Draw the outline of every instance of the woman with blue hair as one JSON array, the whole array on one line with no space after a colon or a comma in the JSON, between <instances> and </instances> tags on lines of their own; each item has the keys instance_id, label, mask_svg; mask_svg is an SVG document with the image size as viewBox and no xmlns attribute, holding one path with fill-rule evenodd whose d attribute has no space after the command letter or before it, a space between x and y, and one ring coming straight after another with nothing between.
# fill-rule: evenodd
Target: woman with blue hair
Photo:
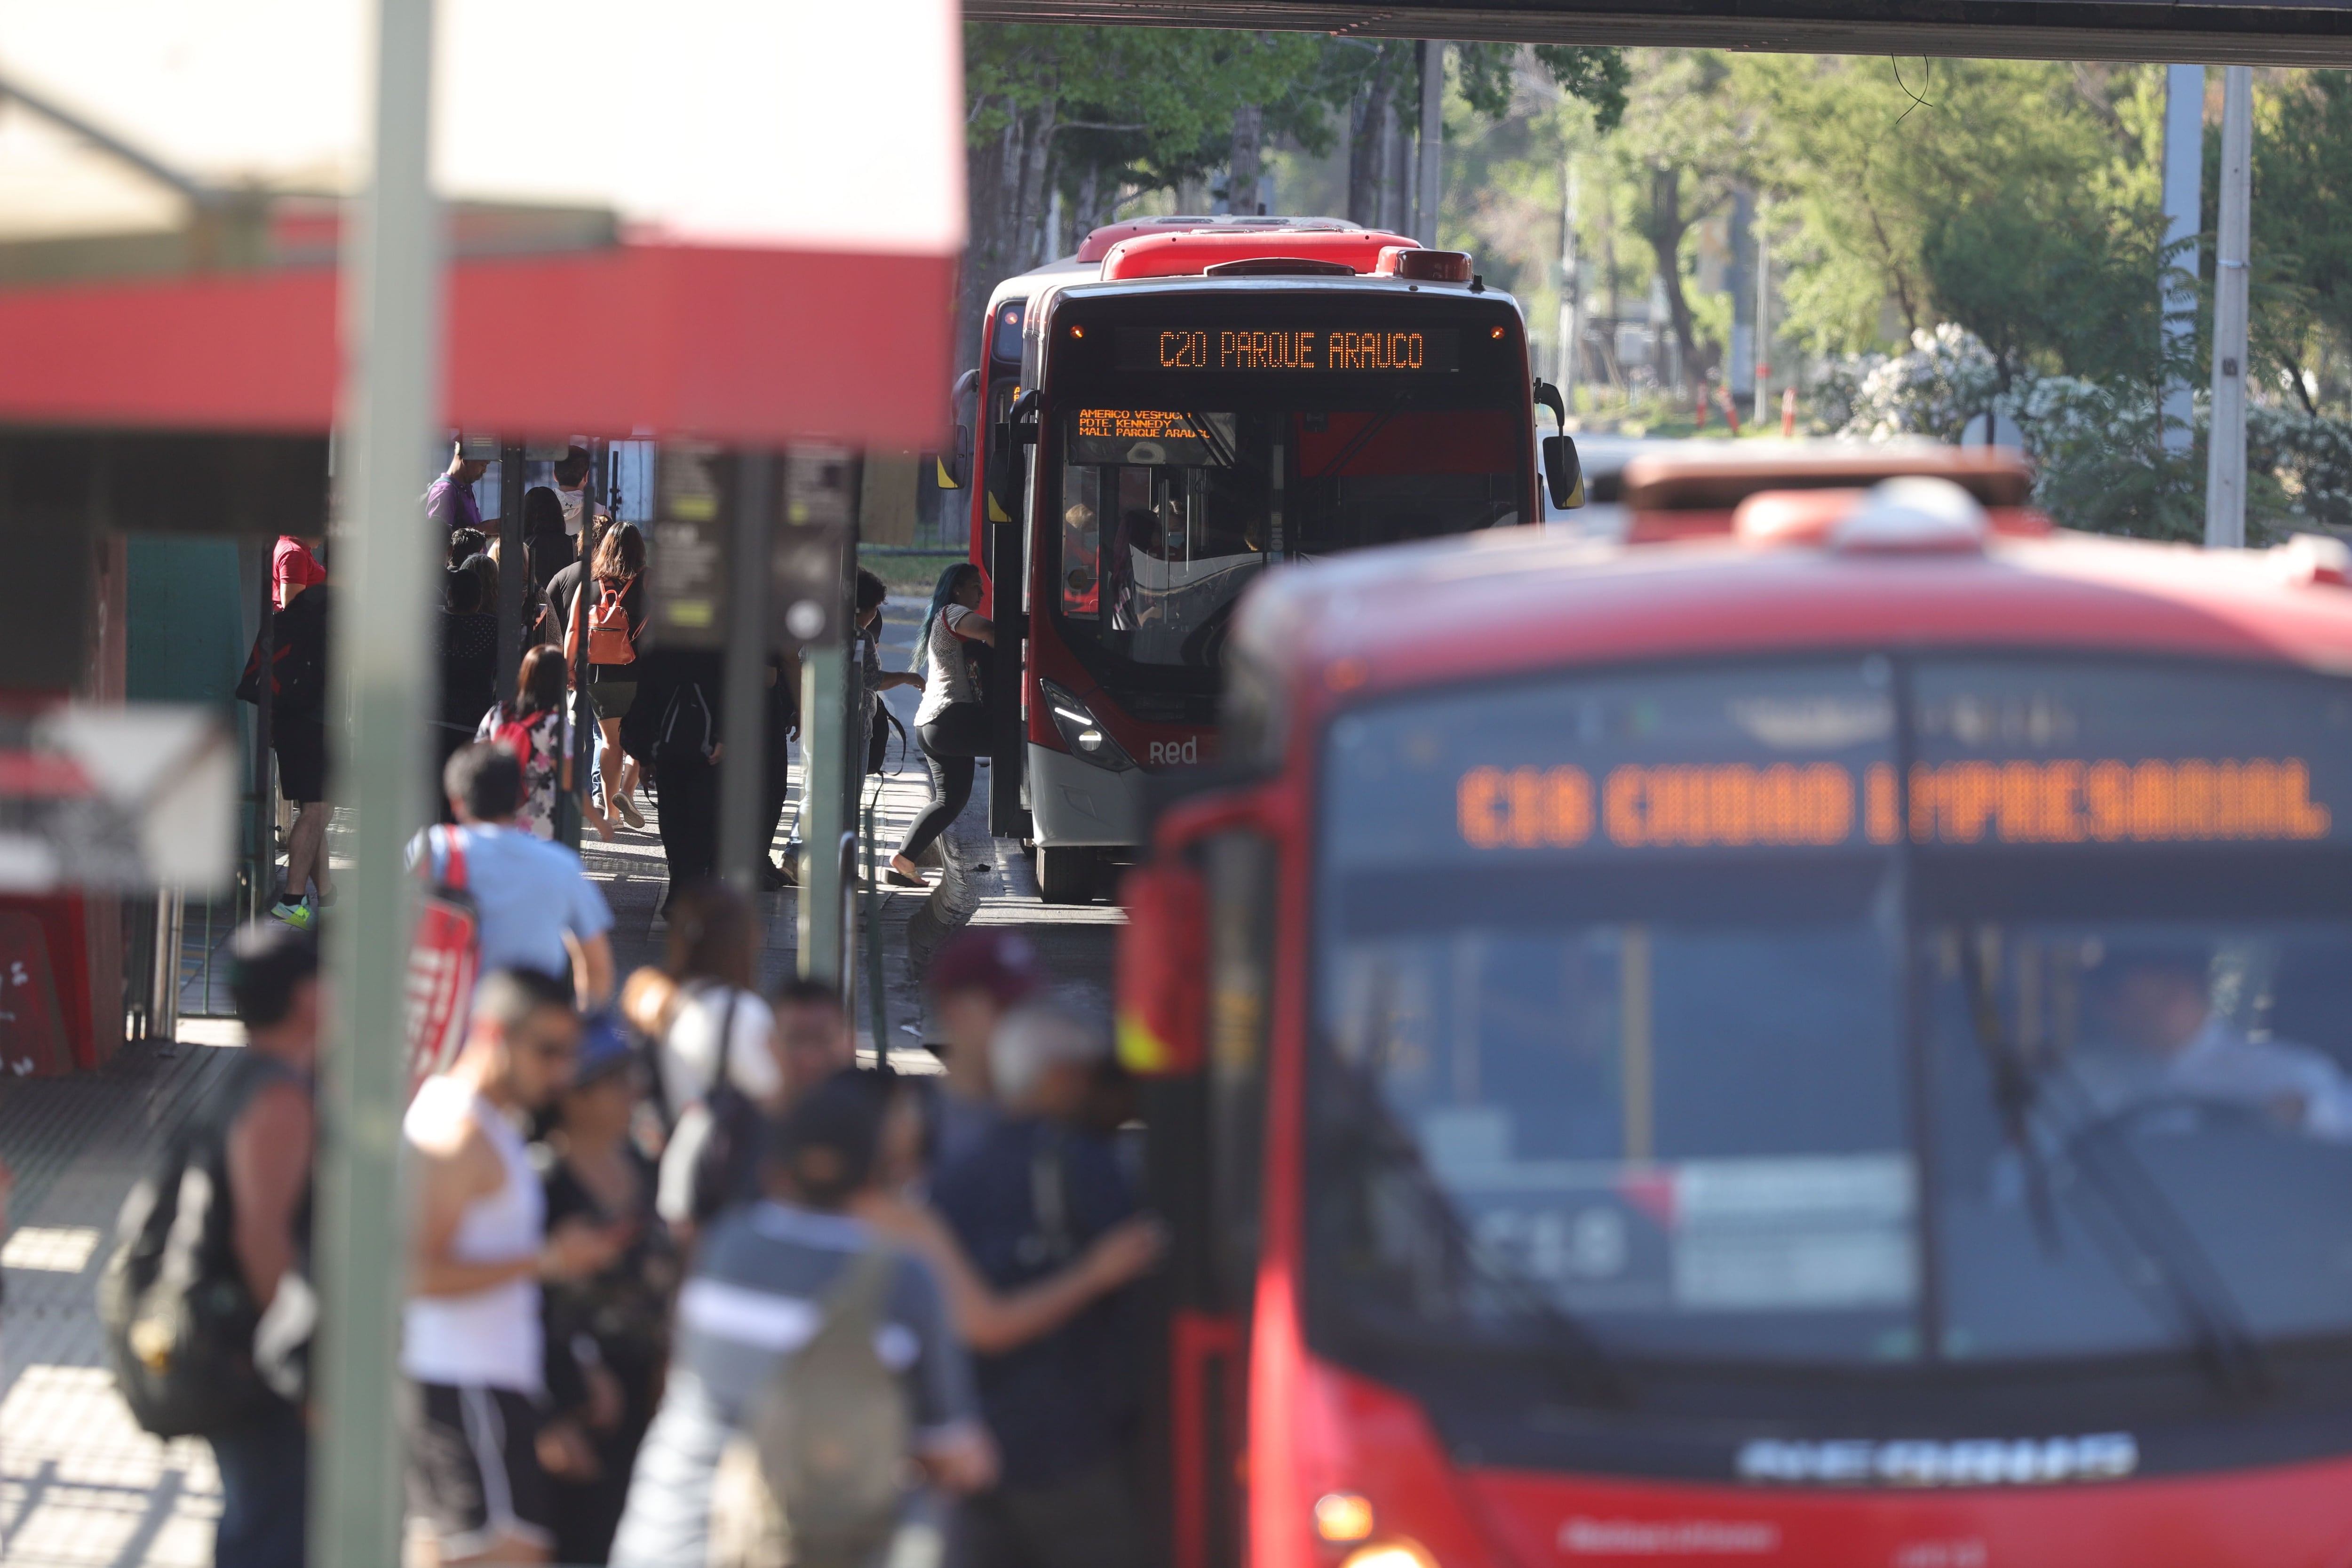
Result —
<instances>
[{"instance_id":1,"label":"woman with blue hair","mask_svg":"<svg viewBox=\"0 0 2352 1568\"><path fill-rule=\"evenodd\" d=\"M989 740L986 716L967 656L967 643L993 647L994 627L976 611L984 591L979 568L969 561L951 563L940 574L917 644L917 670L924 676L924 691L916 713L916 736L931 777L933 801L915 820L890 864L888 881L901 887L924 887L915 858L932 844L969 803L977 758L986 753Z\"/></svg>"}]
</instances>

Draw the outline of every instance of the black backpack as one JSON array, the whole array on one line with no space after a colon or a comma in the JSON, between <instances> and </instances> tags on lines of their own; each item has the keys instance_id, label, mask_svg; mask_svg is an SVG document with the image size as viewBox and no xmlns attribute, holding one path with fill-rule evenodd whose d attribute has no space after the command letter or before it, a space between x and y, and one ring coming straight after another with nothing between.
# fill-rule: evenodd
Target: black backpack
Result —
<instances>
[{"instance_id":1,"label":"black backpack","mask_svg":"<svg viewBox=\"0 0 2352 1568\"><path fill-rule=\"evenodd\" d=\"M133 1187L118 1218L114 1248L100 1279L97 1298L106 1354L118 1390L142 1426L160 1438L228 1431L282 1402L255 1366L254 1339L261 1315L236 1264L232 1241L234 1222L224 1184L227 1132L256 1092L275 1080L300 1081L294 1070L258 1051L242 1052L229 1077L167 1144L156 1166Z\"/></svg>"},{"instance_id":2,"label":"black backpack","mask_svg":"<svg viewBox=\"0 0 2352 1568\"><path fill-rule=\"evenodd\" d=\"M759 1107L734 1084L730 1076L732 1029L740 991L730 985L719 1025L719 1039L710 1082L699 1102L677 1108L671 1138L663 1156L660 1181L665 1195L665 1212L703 1226L726 1210L759 1195L759 1163L763 1147L763 1119Z\"/></svg>"}]
</instances>

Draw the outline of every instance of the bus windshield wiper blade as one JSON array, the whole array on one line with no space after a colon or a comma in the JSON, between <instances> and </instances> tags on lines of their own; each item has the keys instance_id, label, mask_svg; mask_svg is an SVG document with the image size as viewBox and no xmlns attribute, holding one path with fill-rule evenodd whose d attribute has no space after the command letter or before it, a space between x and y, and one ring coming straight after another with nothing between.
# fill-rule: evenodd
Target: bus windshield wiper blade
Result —
<instances>
[{"instance_id":1,"label":"bus windshield wiper blade","mask_svg":"<svg viewBox=\"0 0 2352 1568\"><path fill-rule=\"evenodd\" d=\"M1214 466L1230 469L1239 468L1237 456L1233 448L1225 445L1222 437L1216 430L1210 416L1187 410L1179 415L1208 448Z\"/></svg>"},{"instance_id":2,"label":"bus windshield wiper blade","mask_svg":"<svg viewBox=\"0 0 2352 1568\"><path fill-rule=\"evenodd\" d=\"M2190 1341L2195 1358L2224 1390L2250 1395L2263 1392L2268 1380L2261 1351L2223 1280L2199 1240L2129 1149L2111 1130L2073 1139L2068 1165L2099 1200L2140 1268L2121 1270L2129 1285L2148 1275L2161 1284L2167 1303ZM2048 1164L2032 1122L2043 1080L2023 1058L2002 1023L1990 976L1969 933L1963 933L1960 947L1963 979L1969 989L1972 1027L1992 1079L1992 1093L2008 1137L2027 1166L2029 1195L2047 1251L2056 1251L2057 1235L2048 1181Z\"/></svg>"},{"instance_id":3,"label":"bus windshield wiper blade","mask_svg":"<svg viewBox=\"0 0 2352 1568\"><path fill-rule=\"evenodd\" d=\"M1402 1184L1426 1229L1442 1245L1457 1301L1475 1290L1486 1290L1513 1320L1534 1326L1552 1354L1546 1359L1570 1376L1571 1393L1595 1404L1621 1406L1633 1403L1633 1391L1620 1364L1584 1324L1553 1300L1549 1291L1476 1241L1454 1204L1422 1160L1417 1145L1399 1129L1366 1085L1358 1082L1354 1097L1360 1112L1349 1118L1338 1158L1361 1180L1389 1177Z\"/></svg>"}]
</instances>

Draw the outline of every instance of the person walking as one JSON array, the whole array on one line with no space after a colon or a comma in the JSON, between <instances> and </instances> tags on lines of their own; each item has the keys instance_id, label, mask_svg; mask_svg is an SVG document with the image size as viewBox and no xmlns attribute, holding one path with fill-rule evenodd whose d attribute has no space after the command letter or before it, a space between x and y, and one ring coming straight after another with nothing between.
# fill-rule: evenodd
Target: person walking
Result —
<instances>
[{"instance_id":1,"label":"person walking","mask_svg":"<svg viewBox=\"0 0 2352 1568\"><path fill-rule=\"evenodd\" d=\"M574 785L572 728L565 714L566 674L560 647L544 644L526 649L519 668L516 702L497 701L481 718L474 737L478 741L495 741L513 748L523 769L523 800L516 824L545 841L555 838L555 808L559 792L574 796L587 823L604 841L613 837L609 820Z\"/></svg>"},{"instance_id":2,"label":"person walking","mask_svg":"<svg viewBox=\"0 0 2352 1568\"><path fill-rule=\"evenodd\" d=\"M242 928L230 942L229 989L247 1042L184 1135L183 1170L202 1170L227 1202L214 1205L199 1252L198 1279L230 1279L243 1287L254 1322L300 1316L310 1291L302 1275L309 1259L311 1211L311 1160L316 1131L312 1082L320 1033L319 952L311 934L279 923L263 922ZM222 1483L222 1510L215 1529L215 1563L264 1568L299 1568L305 1556L309 1440L302 1405L274 1386L256 1415L226 1430L207 1434ZM278 1373L273 1384L294 1381Z\"/></svg>"},{"instance_id":3,"label":"person walking","mask_svg":"<svg viewBox=\"0 0 2352 1568\"><path fill-rule=\"evenodd\" d=\"M1127 1464L1138 1427L1142 1355L1129 1291L1117 1290L1097 1298L1056 1328L976 1363L982 1405L1003 1457L1003 1477L996 1489L972 1500L966 1515L969 1568L1083 1568L1144 1558ZM1017 1292L1063 1271L1137 1213L1136 1200L1112 1142L1081 1124L1099 1065L1111 1055L1107 1029L1060 1006L1033 1003L1006 1016L992 1043L991 1071L1006 1118L970 1153L938 1171L932 1198L983 1279L998 1292Z\"/></svg>"},{"instance_id":4,"label":"person walking","mask_svg":"<svg viewBox=\"0 0 2352 1568\"><path fill-rule=\"evenodd\" d=\"M636 785L636 765L625 757L621 745L621 726L637 695L636 647L646 625L644 575L647 557L643 535L635 524L624 522L607 530L590 561L576 562L555 574L549 584L549 604L564 624L566 662L574 660L584 639L591 658L587 696L597 721L600 741L597 763L607 813L616 811L632 828L642 829L646 821L631 799Z\"/></svg>"},{"instance_id":5,"label":"person walking","mask_svg":"<svg viewBox=\"0 0 2352 1568\"><path fill-rule=\"evenodd\" d=\"M634 1237L634 1228L576 1216L549 1230L542 1186L514 1119L547 1105L572 1077L582 1029L566 982L536 970L503 968L488 972L477 985L469 1037L449 1072L425 1079L403 1122L404 1149L413 1166L414 1213L401 1361L407 1384L402 1415L410 1533L429 1563L548 1563L555 1537L546 1483L538 1451L545 1377L541 1280L584 1279L608 1267Z\"/></svg>"},{"instance_id":6,"label":"person walking","mask_svg":"<svg viewBox=\"0 0 2352 1568\"><path fill-rule=\"evenodd\" d=\"M331 811L327 800L327 738L328 662L331 585L322 582L305 588L272 618L275 668L259 683L259 693L271 703L270 737L282 797L295 805L296 816L287 835L285 882L269 913L275 920L305 930L311 929L317 910L332 904L336 893L324 842Z\"/></svg>"},{"instance_id":7,"label":"person walking","mask_svg":"<svg viewBox=\"0 0 2352 1568\"><path fill-rule=\"evenodd\" d=\"M430 855L429 875L438 883L448 875L447 844L454 839L466 865L465 884L477 907L479 969L518 968L572 977L583 1006L599 1007L614 994L614 973L610 935L614 917L600 890L586 878L578 855L565 846L543 840L515 824L521 802L523 770L510 746L477 741L461 748L444 767L444 788L458 826L419 835L409 847L411 867Z\"/></svg>"},{"instance_id":8,"label":"person walking","mask_svg":"<svg viewBox=\"0 0 2352 1568\"><path fill-rule=\"evenodd\" d=\"M434 766L436 778L456 751L473 738L479 718L496 697L497 616L484 600L481 576L467 567L453 567L446 575L444 615L440 617L439 699L434 731L436 742Z\"/></svg>"},{"instance_id":9,"label":"person walking","mask_svg":"<svg viewBox=\"0 0 2352 1568\"><path fill-rule=\"evenodd\" d=\"M523 538L533 580L543 592L562 567L577 558L578 549L575 535L567 525L566 515L556 489L538 485L526 491L523 501Z\"/></svg>"},{"instance_id":10,"label":"person walking","mask_svg":"<svg viewBox=\"0 0 2352 1568\"><path fill-rule=\"evenodd\" d=\"M714 1562L714 1512L722 1533L740 1515L719 1483L731 1444L758 1438L763 1401L790 1394L792 1360L818 1340L850 1285L863 1286L880 1321L870 1341L896 1378L910 1451L868 1457L857 1479L893 1476L910 1460L934 1486L962 1494L988 1485L995 1471L994 1449L979 1420L966 1353L950 1327L937 1284L920 1261L888 1250L848 1209L875 1179L880 1099L850 1074L825 1083L801 1101L778 1129L763 1168L767 1198L731 1213L711 1229L680 1294L675 1350L659 1414L641 1449L612 1560L620 1568L670 1568Z\"/></svg>"},{"instance_id":11,"label":"person walking","mask_svg":"<svg viewBox=\"0 0 2352 1568\"><path fill-rule=\"evenodd\" d=\"M638 1102L637 1056L611 1020L590 1021L571 1084L561 1094L541 1151L547 1223L551 1231L580 1216L601 1228L626 1227L634 1239L604 1269L574 1280L551 1280L542 1285L551 1416L537 1446L551 1483L556 1561L568 1564L603 1563L617 1526L635 1456L654 1414L667 1353L669 1311L681 1271L675 1246L655 1212L656 1168L629 1135Z\"/></svg>"},{"instance_id":12,"label":"person walking","mask_svg":"<svg viewBox=\"0 0 2352 1568\"><path fill-rule=\"evenodd\" d=\"M924 691L916 712L916 735L931 776L933 802L914 820L892 860L887 879L896 886L926 887L915 858L929 847L959 816L971 796L977 758L988 752L988 721L964 651L967 642L993 647L995 635L992 623L976 612L984 589L978 567L967 561L947 566L935 585L931 605L918 639L918 658L924 678Z\"/></svg>"}]
</instances>

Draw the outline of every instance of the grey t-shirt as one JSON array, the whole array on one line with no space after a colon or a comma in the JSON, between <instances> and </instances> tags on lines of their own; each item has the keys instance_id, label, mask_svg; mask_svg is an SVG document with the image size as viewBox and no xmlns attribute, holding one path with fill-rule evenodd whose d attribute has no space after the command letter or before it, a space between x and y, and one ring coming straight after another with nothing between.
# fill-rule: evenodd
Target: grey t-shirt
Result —
<instances>
[{"instance_id":1,"label":"grey t-shirt","mask_svg":"<svg viewBox=\"0 0 2352 1568\"><path fill-rule=\"evenodd\" d=\"M662 1405L640 1449L611 1560L617 1568L701 1568L708 1561L710 1494L721 1451L782 1358L806 1344L821 1324L825 1296L852 1256L883 1244L856 1219L762 1202L721 1219L705 1241L693 1276L679 1293L675 1352ZM940 1290L926 1265L902 1256L886 1298L877 1352L900 1375L919 1449L980 1422L968 1354L952 1331Z\"/></svg>"}]
</instances>

